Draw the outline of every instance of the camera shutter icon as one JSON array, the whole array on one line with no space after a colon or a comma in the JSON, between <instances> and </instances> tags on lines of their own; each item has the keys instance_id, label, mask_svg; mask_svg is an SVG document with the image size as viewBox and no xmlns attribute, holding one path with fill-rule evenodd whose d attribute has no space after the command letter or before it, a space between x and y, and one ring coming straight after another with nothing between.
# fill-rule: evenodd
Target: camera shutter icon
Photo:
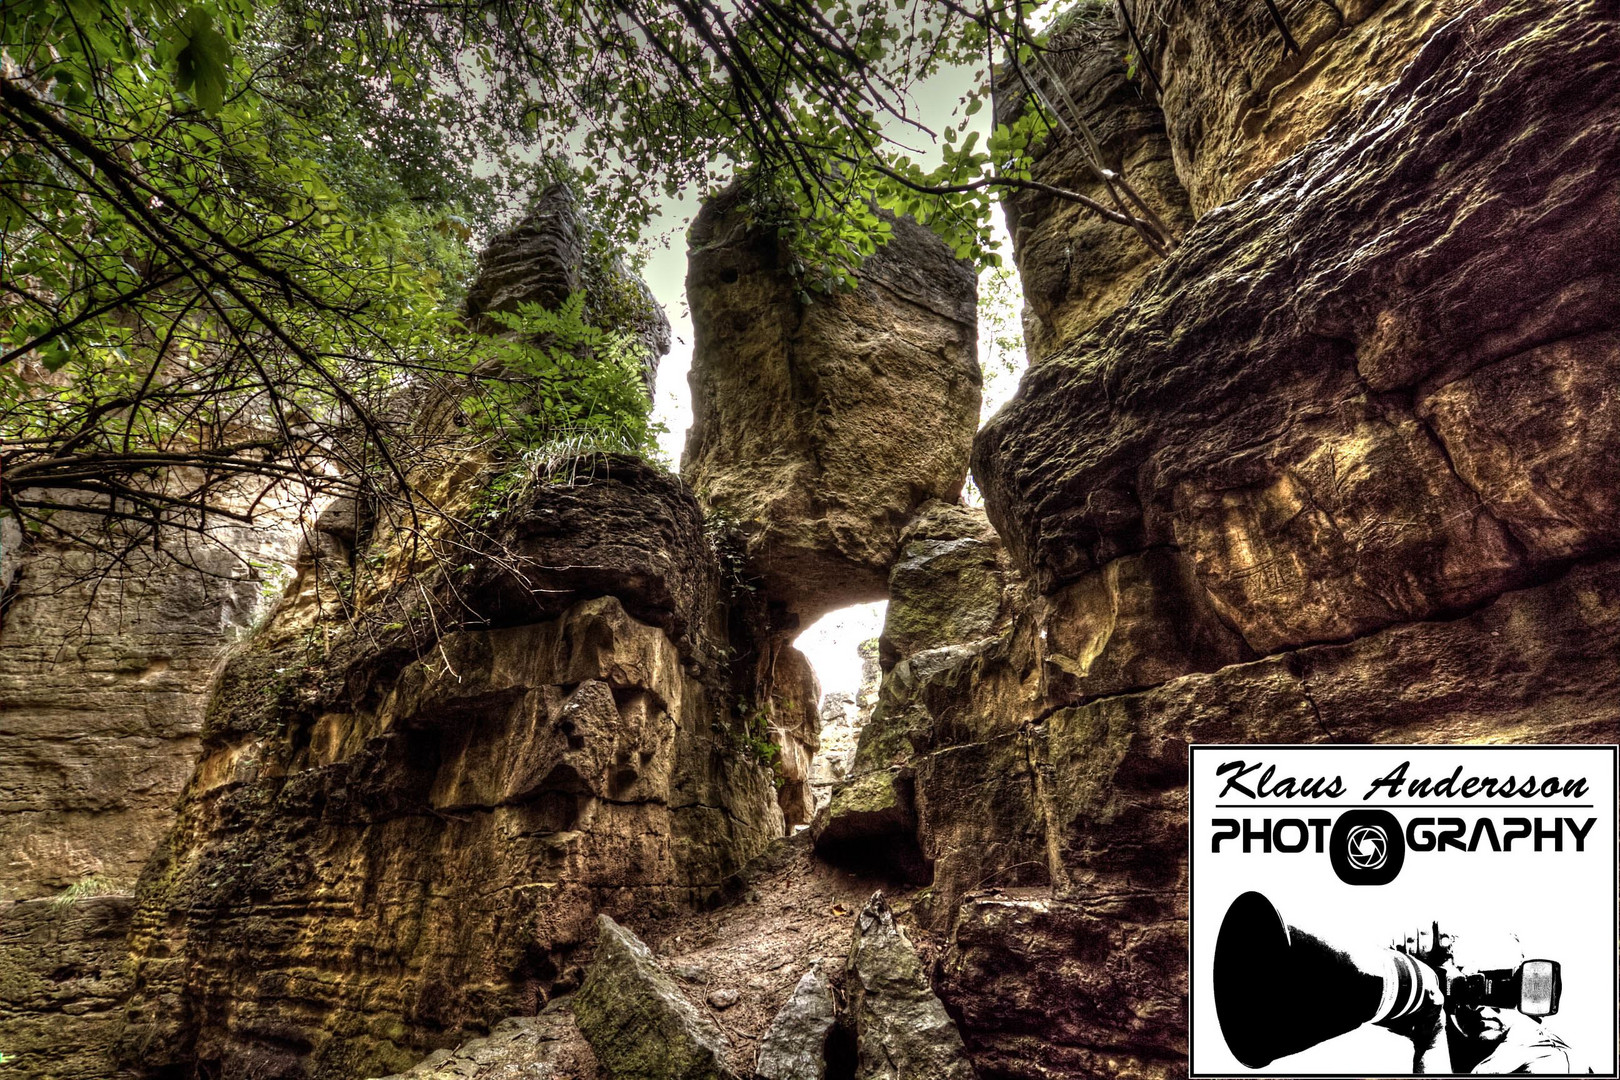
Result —
<instances>
[{"instance_id":1,"label":"camera shutter icon","mask_svg":"<svg viewBox=\"0 0 1620 1080\"><path fill-rule=\"evenodd\" d=\"M1357 826L1350 831L1347 844L1347 859L1350 866L1356 870L1370 871L1382 868L1388 859L1388 836L1382 828L1372 825Z\"/></svg>"},{"instance_id":2,"label":"camera shutter icon","mask_svg":"<svg viewBox=\"0 0 1620 1080\"><path fill-rule=\"evenodd\" d=\"M1386 885L1398 875L1404 862L1405 844L1400 825L1393 815L1384 810L1362 809L1343 812L1335 822L1329 841L1330 861L1337 876L1348 885Z\"/></svg>"}]
</instances>

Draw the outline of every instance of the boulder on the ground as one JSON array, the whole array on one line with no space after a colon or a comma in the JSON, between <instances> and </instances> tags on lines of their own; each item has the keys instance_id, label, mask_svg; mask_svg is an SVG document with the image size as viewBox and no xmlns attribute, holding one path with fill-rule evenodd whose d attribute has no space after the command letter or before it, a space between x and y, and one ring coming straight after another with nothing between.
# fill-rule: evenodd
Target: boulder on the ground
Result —
<instances>
[{"instance_id":1,"label":"boulder on the ground","mask_svg":"<svg viewBox=\"0 0 1620 1080\"><path fill-rule=\"evenodd\" d=\"M724 1035L711 1019L701 1013L658 965L650 949L633 934L605 915L598 915L598 949L573 1003L575 1020L605 1071L615 1080L733 1080L734 1076L726 1066Z\"/></svg>"},{"instance_id":2,"label":"boulder on the ground","mask_svg":"<svg viewBox=\"0 0 1620 1080\"><path fill-rule=\"evenodd\" d=\"M855 935L847 965L848 1008L854 1020L857 1056L856 1080L973 1080L976 1076L956 1025L931 987L915 948L899 926L882 894L875 894L857 917Z\"/></svg>"},{"instance_id":3,"label":"boulder on the ground","mask_svg":"<svg viewBox=\"0 0 1620 1080\"><path fill-rule=\"evenodd\" d=\"M761 1042L755 1069L756 1080L826 1080L828 1061L828 1041L836 1020L836 1003L828 981L817 965L803 975L767 1030Z\"/></svg>"},{"instance_id":4,"label":"boulder on the ground","mask_svg":"<svg viewBox=\"0 0 1620 1080\"><path fill-rule=\"evenodd\" d=\"M976 277L931 232L906 219L892 221L892 238L859 270L857 290L807 299L790 266L790 252L776 233L750 221L743 188L734 187L705 205L691 229L688 286L695 338L691 375L694 414L681 469L703 503L737 522L767 597L807 624L829 609L881 598L903 527L924 501L957 498L965 477L966 456L979 415L981 378L976 357Z\"/></svg>"}]
</instances>

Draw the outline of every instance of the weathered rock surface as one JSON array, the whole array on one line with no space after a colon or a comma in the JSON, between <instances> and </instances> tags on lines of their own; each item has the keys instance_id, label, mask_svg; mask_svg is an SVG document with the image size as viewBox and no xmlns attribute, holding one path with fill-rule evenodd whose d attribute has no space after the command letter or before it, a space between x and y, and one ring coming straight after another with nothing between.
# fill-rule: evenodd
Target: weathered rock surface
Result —
<instances>
[{"instance_id":1,"label":"weathered rock surface","mask_svg":"<svg viewBox=\"0 0 1620 1080\"><path fill-rule=\"evenodd\" d=\"M1026 73L1072 122L1070 103L1092 130L1103 166L1123 176L1170 233L1181 234L1192 221L1187 195L1173 165L1164 116L1153 101L1152 85L1141 70L1131 79L1124 59L1135 49L1112 6L1083 3L1074 4L1048 42L1047 62ZM1025 298L1024 333L1028 358L1036 363L1120 305L1159 261L1132 226L1109 221L1074 202L1033 190L1021 189L1002 200ZM1060 130L1049 134L1035 154L1031 179L1081 194L1111 209L1117 208L1105 185L1089 168L1079 139ZM997 122L1011 124L1023 110L1027 95L1019 75L1007 69L998 74ZM1051 85L1047 69L1061 82L1061 88Z\"/></svg>"},{"instance_id":2,"label":"weathered rock surface","mask_svg":"<svg viewBox=\"0 0 1620 1080\"><path fill-rule=\"evenodd\" d=\"M808 658L794 646L785 634L767 635L754 678L755 699L764 703L765 710L761 717L763 730L751 733L756 739L762 734L776 749L776 759L772 762L779 783L777 800L789 828L808 823L813 812L812 766L821 743L820 685Z\"/></svg>"},{"instance_id":3,"label":"weathered rock surface","mask_svg":"<svg viewBox=\"0 0 1620 1080\"><path fill-rule=\"evenodd\" d=\"M965 477L966 452L979 416L980 378L976 355L976 279L930 232L907 220L894 221L892 240L862 267L857 291L801 302L782 242L769 230L748 226L741 189L734 188L707 204L692 226L687 287L695 334L692 383L694 421L688 435L681 473L703 501L737 520L768 598L797 617L800 626L837 607L881 597L901 531L916 509L931 497L954 501Z\"/></svg>"},{"instance_id":4,"label":"weathered rock surface","mask_svg":"<svg viewBox=\"0 0 1620 1080\"><path fill-rule=\"evenodd\" d=\"M687 489L675 478L642 460L602 454L576 466L570 483L545 484L543 497L505 513L488 527L483 550L496 557L475 560L454 579L463 626L519 625L553 618L582 600L609 594L619 596L631 615L664 631L681 649L712 669L719 663L711 651L720 632L711 622L722 593L700 510Z\"/></svg>"},{"instance_id":5,"label":"weathered rock surface","mask_svg":"<svg viewBox=\"0 0 1620 1080\"><path fill-rule=\"evenodd\" d=\"M1350 0L1334 3L1278 4L1299 52L1290 51L1264 4L1232 4L1214 0L1179 0L1174 5L1132 0L1130 5L1163 91L1160 97L1176 168L1197 216L1226 202L1277 163L1282 161L1397 77L1436 26L1469 6L1469 0Z\"/></svg>"},{"instance_id":6,"label":"weathered rock surface","mask_svg":"<svg viewBox=\"0 0 1620 1080\"><path fill-rule=\"evenodd\" d=\"M596 913L674 911L715 896L725 880L784 829L768 770L746 750L726 674L702 659L722 653L725 612L703 610L718 596L717 569L692 555L708 551L696 503L673 478L617 460L582 466L572 486L541 484L511 517L508 560L530 583L567 582L557 593L538 588L512 607L513 588L486 588L476 567L431 634L420 614L350 636L334 628L324 656L308 610L291 604L226 667L211 709L204 754L182 804L179 824L144 876L132 945L136 987L120 1052L151 1073L198 1064L220 1078L347 1077L392 1072L577 987ZM563 571L557 560L592 567L600 593ZM435 594L408 581L401 595Z\"/></svg>"},{"instance_id":7,"label":"weathered rock surface","mask_svg":"<svg viewBox=\"0 0 1620 1080\"><path fill-rule=\"evenodd\" d=\"M383 1080L598 1080L603 1074L592 1050L575 1025L571 998L563 997L551 1002L535 1016L510 1017L497 1024L487 1037L472 1040L454 1049L437 1050L411 1069Z\"/></svg>"},{"instance_id":8,"label":"weathered rock surface","mask_svg":"<svg viewBox=\"0 0 1620 1080\"><path fill-rule=\"evenodd\" d=\"M1508 5L1477 7L1435 35L1395 86L1374 96L1218 214L1205 216L1131 303L1028 373L1019 395L979 436L974 466L989 512L1017 561L1049 592L1115 559L1166 544L1191 559L1214 612L1258 653L1363 634L1387 624L1465 609L1545 571L1557 550L1596 550L1620 537L1600 507L1564 510L1582 524L1548 548L1529 548L1517 537L1541 531L1547 510L1506 496L1512 478L1486 479L1504 492L1488 503L1459 471L1525 468L1538 440L1557 439L1556 404L1503 403L1477 438L1459 419L1496 395L1525 394L1556 348L1572 360L1559 393L1572 403L1602 396L1577 384L1607 381L1616 309L1602 301L1620 285L1620 191L1614 65L1604 62L1614 17L1600 4ZM1519 459L1497 448L1523 441ZM1578 458L1605 457L1594 444Z\"/></svg>"},{"instance_id":9,"label":"weathered rock surface","mask_svg":"<svg viewBox=\"0 0 1620 1080\"><path fill-rule=\"evenodd\" d=\"M95 554L45 538L6 553L7 570L16 572L0 638L0 850L0 901L51 896L90 878L103 891L129 891L173 816L173 805L195 762L207 693L219 659L281 588L296 548L298 529L292 520L268 512L263 529L222 529L217 540L195 540L188 551L134 551L123 573Z\"/></svg>"},{"instance_id":10,"label":"weathered rock surface","mask_svg":"<svg viewBox=\"0 0 1620 1080\"><path fill-rule=\"evenodd\" d=\"M875 895L858 916L848 964L848 1008L854 1020L857 1052L856 1080L973 1080L976 1075L964 1049L960 1033L931 987L915 950L895 921L881 893Z\"/></svg>"},{"instance_id":11,"label":"weathered rock surface","mask_svg":"<svg viewBox=\"0 0 1620 1080\"><path fill-rule=\"evenodd\" d=\"M8 1073L43 1080L106 1079L128 1075L111 1069L111 1050L121 1030L123 998L129 987L121 967L134 903L129 895L117 894L12 902L0 907L0 1042Z\"/></svg>"},{"instance_id":12,"label":"weathered rock surface","mask_svg":"<svg viewBox=\"0 0 1620 1080\"><path fill-rule=\"evenodd\" d=\"M470 325L483 333L500 332L500 325L490 313L515 313L521 304L532 303L555 310L580 290L584 291L582 315L588 323L632 336L643 351L643 381L649 395L653 392L658 362L670 349L671 335L668 319L642 279L627 269L616 255L602 253L606 246L592 243L593 228L566 185L554 184L542 192L517 226L492 238L480 258L477 274L466 296L465 307Z\"/></svg>"},{"instance_id":13,"label":"weathered rock surface","mask_svg":"<svg viewBox=\"0 0 1620 1080\"><path fill-rule=\"evenodd\" d=\"M928 749L911 760L919 846L932 861L935 929L952 933L935 986L960 1020L968 1047L982 1072L1019 1077L1086 1076L1106 1066L1111 1075L1171 1078L1185 1071L1185 746L1205 742L1611 742L1620 733L1620 558L1578 565L1553 582L1510 593L1460 620L1404 623L1343 644L1317 646L1166 681L1155 687L1019 718L958 705L915 740Z\"/></svg>"},{"instance_id":14,"label":"weathered rock surface","mask_svg":"<svg viewBox=\"0 0 1620 1080\"><path fill-rule=\"evenodd\" d=\"M925 749L934 729L932 706L960 709L974 697L987 651L1003 645L1017 601L1014 578L998 538L981 510L935 503L925 509L903 535L901 556L891 572L889 598L878 657L886 668L870 716L861 728L858 745L844 777L832 787L828 803L813 822L812 833L819 854L841 864L886 868L916 881L927 882L931 872L917 845L914 756Z\"/></svg>"},{"instance_id":15,"label":"weathered rock surface","mask_svg":"<svg viewBox=\"0 0 1620 1080\"><path fill-rule=\"evenodd\" d=\"M1614 742L1620 735L1620 541L1608 477L1616 436L1612 398L1617 312L1596 302L1620 285L1620 115L1608 106L1620 87L1610 56L1620 17L1610 4L1507 2L1476 5L1432 36L1393 90L1357 96L1357 85L1334 87L1346 115L1247 190L1206 215L1121 308L1032 368L1018 396L978 439L974 470L1023 582L1008 581L1012 612L987 636L952 626L933 647L895 659L861 751L889 774L850 790L888 815L858 843L916 850L933 873L927 923L948 938L934 981L981 1073L1007 1078L1184 1076L1186 1065L1185 748L1190 742ZM969 607L942 577L933 596L941 611ZM918 588L898 588L890 601L902 620ZM1432 8L1391 3L1387 15ZM1358 26L1376 5L1345 13Z\"/></svg>"},{"instance_id":16,"label":"weathered rock surface","mask_svg":"<svg viewBox=\"0 0 1620 1080\"><path fill-rule=\"evenodd\" d=\"M8 1070L24 1080L105 1080L116 1073L108 1053L121 1021L119 1003L129 987L121 962L132 909L129 898L143 865L175 818L174 806L197 757L208 691L220 657L282 589L300 533L294 512L270 499L256 528L233 526L156 551L144 547L127 553L127 565L46 534L24 543L10 518L0 524L0 849L0 1046ZM62 514L53 524L73 529L73 514Z\"/></svg>"},{"instance_id":17,"label":"weathered rock surface","mask_svg":"<svg viewBox=\"0 0 1620 1080\"><path fill-rule=\"evenodd\" d=\"M756 1080L826 1080L828 1065L828 1044L836 1019L836 1004L830 984L817 966L803 975L762 1039L755 1069Z\"/></svg>"},{"instance_id":18,"label":"weathered rock surface","mask_svg":"<svg viewBox=\"0 0 1620 1080\"><path fill-rule=\"evenodd\" d=\"M734 1075L726 1067L724 1037L718 1027L686 999L669 975L665 974L645 944L604 914L597 919L599 933L595 956L573 1004L576 1021L612 1080L730 1080Z\"/></svg>"},{"instance_id":19,"label":"weathered rock surface","mask_svg":"<svg viewBox=\"0 0 1620 1080\"><path fill-rule=\"evenodd\" d=\"M902 535L900 554L889 575L889 603L879 644L879 657L890 668L898 659L934 648L968 642L992 636L1011 610L1007 593L1009 568L999 539L981 510L935 502L924 507Z\"/></svg>"}]
</instances>

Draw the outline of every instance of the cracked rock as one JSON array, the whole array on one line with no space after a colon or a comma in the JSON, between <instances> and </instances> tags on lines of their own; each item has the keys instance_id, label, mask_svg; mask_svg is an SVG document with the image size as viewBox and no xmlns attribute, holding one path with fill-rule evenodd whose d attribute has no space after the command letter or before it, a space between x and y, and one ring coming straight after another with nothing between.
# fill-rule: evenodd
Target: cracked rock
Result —
<instances>
[{"instance_id":1,"label":"cracked rock","mask_svg":"<svg viewBox=\"0 0 1620 1080\"><path fill-rule=\"evenodd\" d=\"M817 966L802 976L789 998L773 1020L762 1041L755 1071L756 1080L824 1080L827 1074L827 1043L836 1018L836 1007L830 985Z\"/></svg>"},{"instance_id":2,"label":"cracked rock","mask_svg":"<svg viewBox=\"0 0 1620 1080\"><path fill-rule=\"evenodd\" d=\"M857 917L855 937L847 964L849 1008L854 1020L857 1045L856 1080L974 1080L975 1076L958 1029L930 985L914 947L897 924L881 893L875 894Z\"/></svg>"}]
</instances>

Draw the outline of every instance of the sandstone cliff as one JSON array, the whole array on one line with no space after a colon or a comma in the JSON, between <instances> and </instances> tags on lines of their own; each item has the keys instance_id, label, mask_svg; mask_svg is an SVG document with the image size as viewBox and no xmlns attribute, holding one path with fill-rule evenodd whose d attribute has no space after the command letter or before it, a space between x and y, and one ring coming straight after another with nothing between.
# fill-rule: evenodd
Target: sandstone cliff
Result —
<instances>
[{"instance_id":1,"label":"sandstone cliff","mask_svg":"<svg viewBox=\"0 0 1620 1080\"><path fill-rule=\"evenodd\" d=\"M6 590L0 622L0 899L0 1047L9 1067L37 1076L103 1078L119 1021L119 1002L127 985L119 973L136 879L175 816L174 804L195 764L209 691L221 654L244 635L281 589L298 541L296 508L266 513L258 528L218 528L212 538L186 537L157 552L145 547L127 554L125 563L47 534L21 546L12 534L3 539Z\"/></svg>"},{"instance_id":2,"label":"sandstone cliff","mask_svg":"<svg viewBox=\"0 0 1620 1080\"><path fill-rule=\"evenodd\" d=\"M829 857L848 858L843 839L860 837L868 860L917 860L931 872L930 924L950 938L934 976L983 1075L1175 1077L1186 1069L1185 747L1189 742L1613 742L1620 733L1620 533L1607 472L1615 436L1612 408L1620 206L1613 5L1510 3L1344 5L1342 26L1322 4L1293 28L1303 54L1216 45L1265 13L1172 4L1157 62L1177 168L1201 217L1127 299L1032 364L1017 395L976 439L973 469L1010 562L1013 609L1000 626L895 660L856 759L874 776L835 794L817 837ZM985 587L977 576L942 563L923 593L891 576L891 638L933 609L972 611ZM1196 79L1234 86L1211 72L1240 58L1267 69L1250 77L1259 97L1198 96ZM982 530L963 523L959 543L984 544Z\"/></svg>"},{"instance_id":3,"label":"sandstone cliff","mask_svg":"<svg viewBox=\"0 0 1620 1080\"><path fill-rule=\"evenodd\" d=\"M1173 236L1183 233L1192 220L1187 193L1173 162L1165 116L1157 106L1143 65L1134 79L1123 58L1132 53L1133 42L1110 5L1077 4L1059 17L1060 27L1050 36L1047 62L1021 74L1007 68L999 73L996 115L998 123L1014 123L1030 96L1025 78L1072 123L1083 122L1096 140L1100 160L1093 162L1080 141L1060 131L1048 135L1036 151L1031 179L1082 194L1113 210L1117 206L1092 164L1121 174ZM1025 300L1023 326L1027 356L1038 362L1121 304L1159 261L1132 226L1108 221L1075 203L1038 190L1013 189L1002 202Z\"/></svg>"},{"instance_id":4,"label":"sandstone cliff","mask_svg":"<svg viewBox=\"0 0 1620 1080\"><path fill-rule=\"evenodd\" d=\"M504 543L501 567L530 586L468 570L451 603L421 609L415 580L399 587L397 623L334 625L295 600L227 666L212 704L201 759L181 804L180 821L144 875L131 945L134 984L120 1054L147 1075L173 1067L238 1078L366 1076L403 1069L429 1050L579 985L578 951L590 939L595 915L655 912L699 904L783 828L768 770L728 725L730 687L714 662L727 624L698 506L677 480L629 458L582 462L572 484L543 484L495 530ZM565 589L546 585L576 566L596 567L598 578L571 577Z\"/></svg>"},{"instance_id":5,"label":"sandstone cliff","mask_svg":"<svg viewBox=\"0 0 1620 1080\"><path fill-rule=\"evenodd\" d=\"M625 458L594 458L505 502L464 568L433 575L388 551L369 621L319 619L310 604L323 570L306 562L290 599L221 675L175 827L147 869L138 898L87 898L57 918L38 900L12 909L2 944L31 949L26 976L0 982L7 1009L123 1012L122 1066L137 1077L608 1076L662 1076L658 1031L694 1038L681 1075L1172 1078L1186 1073L1186 746L1196 742L1612 742L1620 740L1620 503L1614 499L1620 275L1620 15L1609 0L1283 4L1292 49L1258 5L1132 4L1153 76L1121 77L1122 30L1089 5L1056 72L1183 233L1162 263L1052 201L1019 197L1010 208L1030 309L1034 362L1017 396L977 437L972 456L986 511L952 505L977 394L962 269L936 251L895 247L852 295L808 310L793 293L774 240L714 203L692 237L700 412L682 482ZM830 605L878 595L889 597L876 704L806 846L776 837L806 812L819 727L813 677L785 635ZM1085 180L1059 140L1037 166L1058 184ZM916 379L918 402L898 402L886 379ZM131 918L130 982L113 976ZM37 976L58 956L72 967L66 984Z\"/></svg>"}]
</instances>

